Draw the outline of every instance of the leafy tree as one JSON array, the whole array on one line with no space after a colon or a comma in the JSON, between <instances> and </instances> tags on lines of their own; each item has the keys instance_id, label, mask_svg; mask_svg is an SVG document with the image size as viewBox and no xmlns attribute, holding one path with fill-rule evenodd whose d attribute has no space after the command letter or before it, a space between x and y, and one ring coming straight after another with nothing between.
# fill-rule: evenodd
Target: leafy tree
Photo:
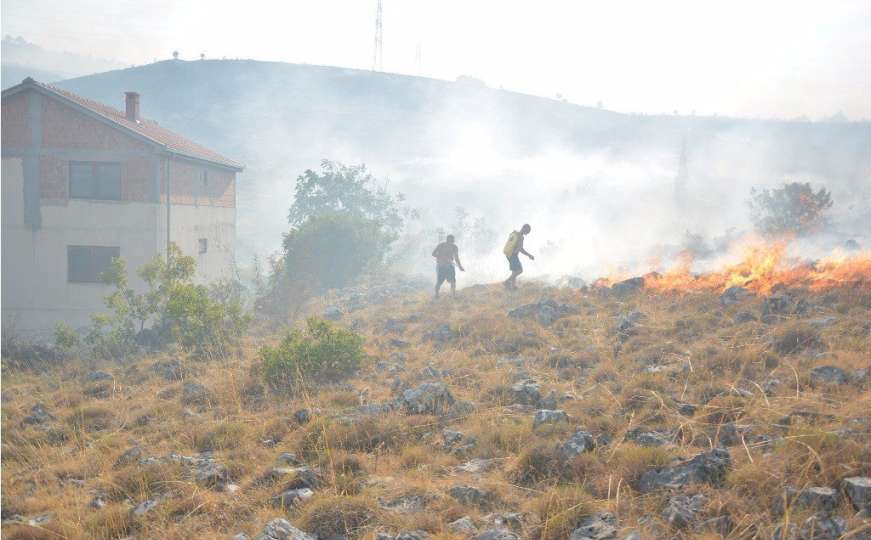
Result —
<instances>
[{"instance_id":1,"label":"leafy tree","mask_svg":"<svg viewBox=\"0 0 871 540\"><path fill-rule=\"evenodd\" d=\"M286 386L296 381L301 382L307 378L325 381L336 381L348 376L357 370L365 357L362 337L350 330L334 325L328 321L315 318L308 318L305 331L295 330L289 332L277 347L265 346L258 351L261 362L259 367L266 382L274 387Z\"/></svg>"},{"instance_id":2,"label":"leafy tree","mask_svg":"<svg viewBox=\"0 0 871 540\"><path fill-rule=\"evenodd\" d=\"M833 204L830 192L822 188L815 192L810 183L790 182L777 189L751 190L751 195L748 202L755 227L762 234L773 236L793 233L799 235L804 235L817 230L825 223L825 213Z\"/></svg>"},{"instance_id":3,"label":"leafy tree","mask_svg":"<svg viewBox=\"0 0 871 540\"><path fill-rule=\"evenodd\" d=\"M327 160L322 160L320 173L308 169L296 179L295 200L289 211L288 220L291 226L300 227L310 218L332 213L343 212L378 224L391 241L397 237L402 228L404 219L412 213L403 209L404 198L402 194L393 195L377 182L364 165L350 166Z\"/></svg>"}]
</instances>

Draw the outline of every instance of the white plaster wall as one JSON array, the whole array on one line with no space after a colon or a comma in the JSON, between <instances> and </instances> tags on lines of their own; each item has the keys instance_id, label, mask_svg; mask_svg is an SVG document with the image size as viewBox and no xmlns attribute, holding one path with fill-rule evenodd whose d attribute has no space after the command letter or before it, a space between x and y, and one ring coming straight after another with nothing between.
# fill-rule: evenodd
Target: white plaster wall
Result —
<instances>
[{"instance_id":1,"label":"white plaster wall","mask_svg":"<svg viewBox=\"0 0 871 540\"><path fill-rule=\"evenodd\" d=\"M20 201L21 167L19 159L3 159L3 200L2 255L2 311L4 331L13 331L22 337L39 340L50 339L56 324L62 321L78 329L90 323L91 315L105 310L104 299L113 287L102 284L69 283L67 277L67 245L119 246L121 257L127 261L131 286L142 291L144 285L135 272L160 251L158 224L163 215L158 205L138 202L99 202L71 200L64 206L42 205L42 227L35 231L24 225L20 210L15 211L16 201Z\"/></svg>"},{"instance_id":2,"label":"white plaster wall","mask_svg":"<svg viewBox=\"0 0 871 540\"><path fill-rule=\"evenodd\" d=\"M235 273L235 208L228 208L207 206L173 205L171 209L171 240L186 254L195 258L197 265L196 281L200 283L210 283L233 278ZM199 238L208 238L208 251L204 254L199 254L198 243Z\"/></svg>"}]
</instances>

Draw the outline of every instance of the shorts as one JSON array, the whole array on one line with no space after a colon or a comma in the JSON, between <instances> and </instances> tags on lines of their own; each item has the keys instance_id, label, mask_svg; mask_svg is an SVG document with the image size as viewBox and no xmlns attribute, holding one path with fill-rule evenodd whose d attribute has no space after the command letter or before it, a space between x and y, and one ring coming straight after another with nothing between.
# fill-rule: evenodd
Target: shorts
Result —
<instances>
[{"instance_id":1,"label":"shorts","mask_svg":"<svg viewBox=\"0 0 871 540\"><path fill-rule=\"evenodd\" d=\"M437 265L437 284L440 284L446 281L452 284L456 282L455 268L453 264L449 265Z\"/></svg>"},{"instance_id":2,"label":"shorts","mask_svg":"<svg viewBox=\"0 0 871 540\"><path fill-rule=\"evenodd\" d=\"M519 258L519 254L515 254L511 256L507 256L508 261L511 272L516 272L521 273L523 272L523 268Z\"/></svg>"}]
</instances>

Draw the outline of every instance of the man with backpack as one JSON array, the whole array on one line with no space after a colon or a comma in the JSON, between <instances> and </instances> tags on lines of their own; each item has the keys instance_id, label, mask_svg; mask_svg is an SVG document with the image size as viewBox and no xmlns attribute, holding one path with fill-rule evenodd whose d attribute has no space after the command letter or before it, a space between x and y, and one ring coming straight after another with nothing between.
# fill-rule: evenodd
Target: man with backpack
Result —
<instances>
[{"instance_id":1,"label":"man with backpack","mask_svg":"<svg viewBox=\"0 0 871 540\"><path fill-rule=\"evenodd\" d=\"M511 276L504 282L504 286L508 289L516 289L516 278L524 271L518 255L521 253L530 258L530 260L534 260L534 256L527 252L523 247L524 237L531 232L531 228L529 224L524 224L519 231L513 231L510 235L504 247L503 251L508 260Z\"/></svg>"},{"instance_id":2,"label":"man with backpack","mask_svg":"<svg viewBox=\"0 0 871 540\"><path fill-rule=\"evenodd\" d=\"M453 235L448 235L445 242L440 243L435 249L432 254L436 259L437 267L437 280L435 288L435 298L438 299L440 288L444 281L448 281L451 287L451 295L455 297L456 285L456 277L454 265L455 260L458 268L462 271L464 270L459 258L458 249Z\"/></svg>"}]
</instances>

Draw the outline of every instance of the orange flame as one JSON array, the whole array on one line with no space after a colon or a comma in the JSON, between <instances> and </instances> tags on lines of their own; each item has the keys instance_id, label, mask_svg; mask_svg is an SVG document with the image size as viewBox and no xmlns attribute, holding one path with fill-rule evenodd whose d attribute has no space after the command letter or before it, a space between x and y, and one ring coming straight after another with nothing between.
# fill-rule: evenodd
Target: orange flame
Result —
<instances>
[{"instance_id":1,"label":"orange flame","mask_svg":"<svg viewBox=\"0 0 871 540\"><path fill-rule=\"evenodd\" d=\"M838 287L848 287L871 291L871 252L866 251L855 254L833 256L812 263L787 261L785 255L788 241L768 243L757 243L746 248L742 259L738 263L727 265L720 270L698 274L692 272L693 257L688 253L682 254L672 268L662 273L651 272L644 276L645 288L657 292L682 292L723 291L733 286L740 286L759 294L769 294L775 286L797 287L817 291ZM609 278L595 281L594 286L606 286L614 283Z\"/></svg>"}]
</instances>

